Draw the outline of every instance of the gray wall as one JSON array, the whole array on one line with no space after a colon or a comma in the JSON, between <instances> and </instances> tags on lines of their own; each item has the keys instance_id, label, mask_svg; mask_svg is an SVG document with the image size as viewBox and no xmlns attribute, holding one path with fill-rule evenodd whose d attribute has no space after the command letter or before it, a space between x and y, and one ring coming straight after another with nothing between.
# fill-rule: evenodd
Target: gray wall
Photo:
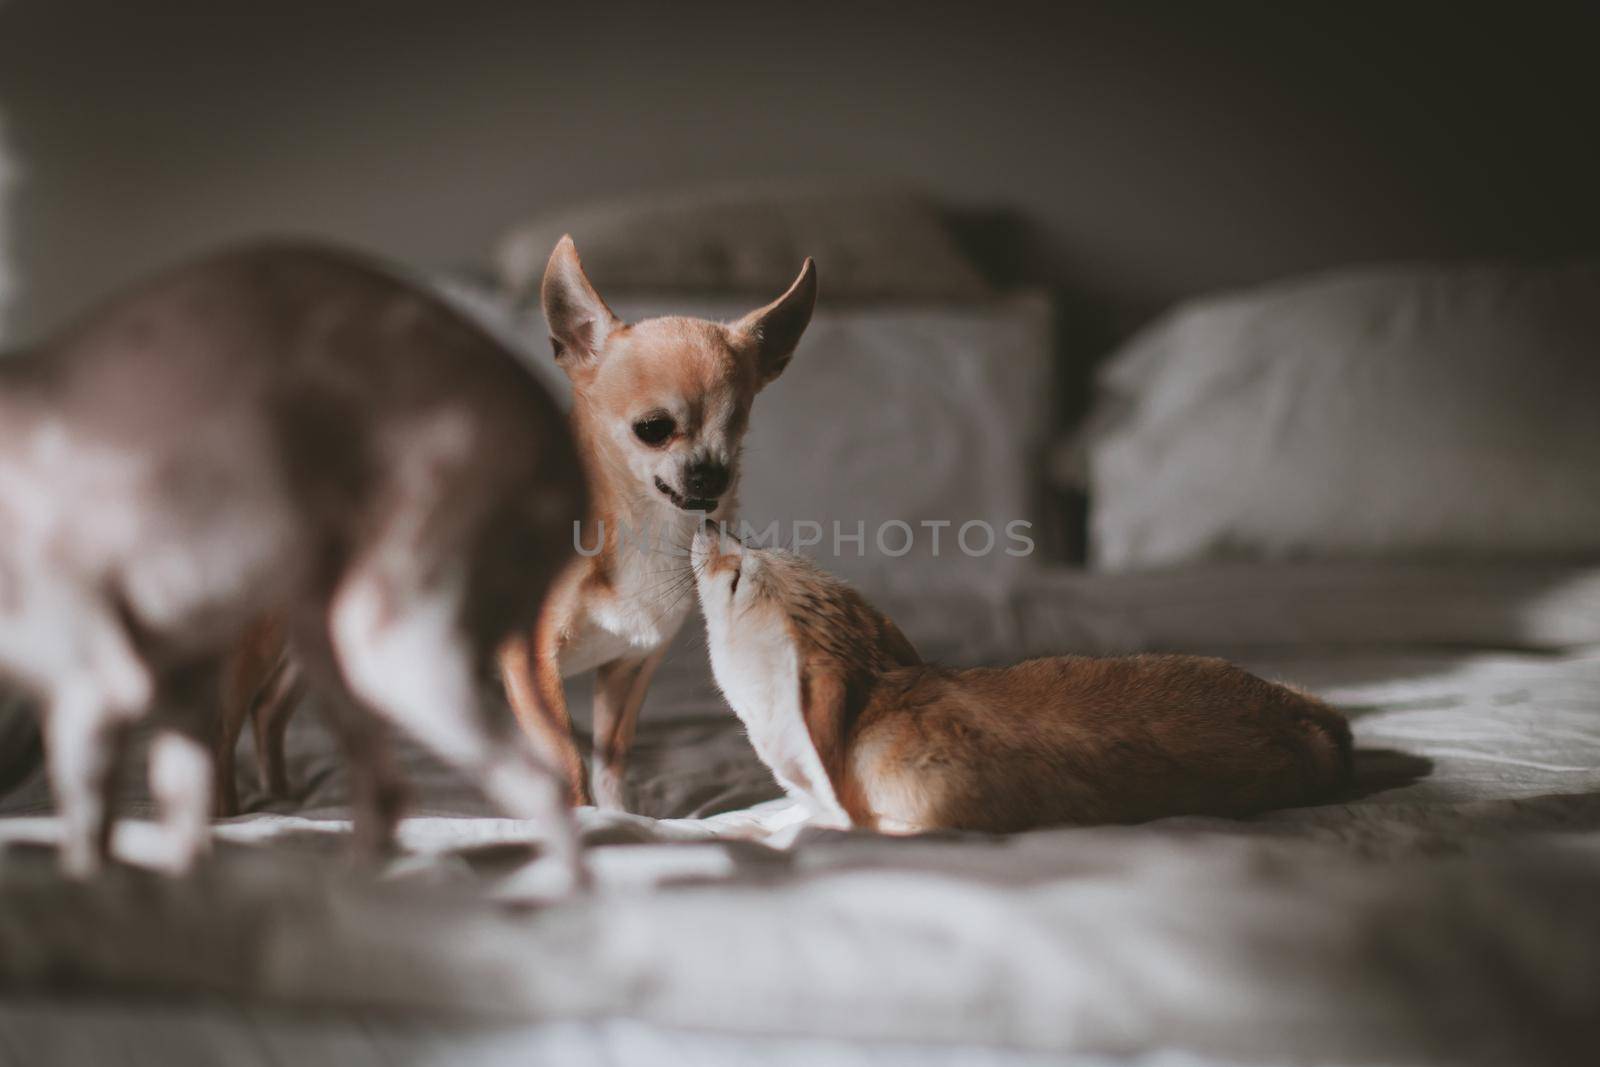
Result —
<instances>
[{"instance_id":1,"label":"gray wall","mask_svg":"<svg viewBox=\"0 0 1600 1067\"><path fill-rule=\"evenodd\" d=\"M1600 247L1594 142L1600 111L1590 72L1595 15L1523 4L1479 22L1452 7L1287 14L1288 5L1088 5L1069 12L1000 2L936 5L509 3L205 3L16 0L0 6L0 103L28 171L13 227L22 292L12 319L21 334L40 331L106 288L199 246L268 229L324 233L430 266L480 261L507 222L573 198L716 178L807 174L901 176L968 204L1017 211L1032 235L1020 255L1024 272L1110 305L1124 322L1185 294L1348 261L1459 254L1561 255Z\"/></svg>"}]
</instances>

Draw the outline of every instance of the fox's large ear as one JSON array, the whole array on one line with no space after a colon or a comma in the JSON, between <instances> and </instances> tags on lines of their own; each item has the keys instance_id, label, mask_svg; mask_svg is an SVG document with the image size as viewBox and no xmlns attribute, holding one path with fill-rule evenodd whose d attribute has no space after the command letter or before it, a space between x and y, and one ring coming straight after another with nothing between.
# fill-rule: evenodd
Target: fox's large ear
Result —
<instances>
[{"instance_id":1,"label":"fox's large ear","mask_svg":"<svg viewBox=\"0 0 1600 1067\"><path fill-rule=\"evenodd\" d=\"M784 370L810 321L817 296L817 273L813 260L807 257L797 278L786 292L774 302L747 315L730 327L738 342L753 352L761 386L768 384Z\"/></svg>"},{"instance_id":2,"label":"fox's large ear","mask_svg":"<svg viewBox=\"0 0 1600 1067\"><path fill-rule=\"evenodd\" d=\"M622 324L601 298L584 273L572 237L566 234L557 244L548 262L541 286L542 308L558 363L571 375L583 368L591 367L598 358L608 335Z\"/></svg>"}]
</instances>

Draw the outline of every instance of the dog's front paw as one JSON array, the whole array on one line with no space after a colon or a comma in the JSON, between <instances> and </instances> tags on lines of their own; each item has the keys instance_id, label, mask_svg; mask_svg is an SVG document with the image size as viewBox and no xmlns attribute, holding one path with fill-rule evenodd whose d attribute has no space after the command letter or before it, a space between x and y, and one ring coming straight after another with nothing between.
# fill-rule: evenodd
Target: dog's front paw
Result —
<instances>
[{"instance_id":1,"label":"dog's front paw","mask_svg":"<svg viewBox=\"0 0 1600 1067\"><path fill-rule=\"evenodd\" d=\"M68 837L61 842L58 858L59 868L62 875L71 881L86 882L91 880L101 873L106 864L106 859L93 841L85 841L72 837Z\"/></svg>"},{"instance_id":2,"label":"dog's front paw","mask_svg":"<svg viewBox=\"0 0 1600 1067\"><path fill-rule=\"evenodd\" d=\"M595 769L590 781L593 803L600 811L615 812L627 812L624 801L622 776L613 769L601 767Z\"/></svg>"}]
</instances>

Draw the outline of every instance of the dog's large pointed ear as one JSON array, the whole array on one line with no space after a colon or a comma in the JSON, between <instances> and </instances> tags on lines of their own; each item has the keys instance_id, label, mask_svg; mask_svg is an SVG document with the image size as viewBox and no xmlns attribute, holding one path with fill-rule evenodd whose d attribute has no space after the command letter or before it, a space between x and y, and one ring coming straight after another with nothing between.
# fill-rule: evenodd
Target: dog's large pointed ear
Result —
<instances>
[{"instance_id":1,"label":"dog's large pointed ear","mask_svg":"<svg viewBox=\"0 0 1600 1067\"><path fill-rule=\"evenodd\" d=\"M731 326L732 333L741 345L753 353L760 385L764 386L776 378L786 367L811 318L817 297L817 273L813 260L807 257L797 278L783 295L770 304L747 315Z\"/></svg>"},{"instance_id":2,"label":"dog's large pointed ear","mask_svg":"<svg viewBox=\"0 0 1600 1067\"><path fill-rule=\"evenodd\" d=\"M584 272L572 238L567 234L557 243L548 262L541 286L542 307L557 361L570 376L595 364L609 334L620 327L621 323L590 283Z\"/></svg>"}]
</instances>

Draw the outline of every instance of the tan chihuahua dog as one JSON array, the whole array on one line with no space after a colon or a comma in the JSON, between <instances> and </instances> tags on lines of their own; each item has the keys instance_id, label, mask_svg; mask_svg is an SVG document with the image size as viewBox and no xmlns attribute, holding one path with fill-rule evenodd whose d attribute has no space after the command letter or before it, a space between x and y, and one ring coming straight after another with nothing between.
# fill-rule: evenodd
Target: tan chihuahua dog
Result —
<instances>
[{"instance_id":1,"label":"tan chihuahua dog","mask_svg":"<svg viewBox=\"0 0 1600 1067\"><path fill-rule=\"evenodd\" d=\"M812 807L820 823L906 834L944 828L1008 832L1049 824L1127 823L1185 814L1240 816L1326 797L1348 782L1351 736L1345 718L1313 697L1261 679L1222 660L1189 656L1049 657L998 669L953 670L923 664L896 626L851 589L797 555L746 547L713 531L696 536L693 552L712 665L719 685L748 730L755 749L791 797Z\"/></svg>"},{"instance_id":2,"label":"tan chihuahua dog","mask_svg":"<svg viewBox=\"0 0 1600 1067\"><path fill-rule=\"evenodd\" d=\"M184 867L206 843L222 660L260 618L278 619L307 681L323 695L352 760L359 839L376 847L390 839L399 793L387 770L383 724L398 725L473 778L510 815L544 822L550 859L568 886L583 876L564 786L504 717L485 717L478 678L506 636L529 625L554 575L571 555L571 526L587 505L576 452L558 407L511 352L434 297L356 256L310 246L266 245L210 256L138 287L44 345L0 360L0 669L40 697L52 784L63 825L62 863L75 876L94 872L109 854L113 783L128 726L154 719L150 779Z\"/></svg>"},{"instance_id":3,"label":"tan chihuahua dog","mask_svg":"<svg viewBox=\"0 0 1600 1067\"><path fill-rule=\"evenodd\" d=\"M506 646L500 658L507 694L526 730L541 739L578 784L584 780L562 688L562 677L596 669L592 797L601 807L621 809L624 768L638 713L653 673L693 604L693 581L688 548L704 516L730 522L736 505L740 451L755 395L783 372L811 318L817 292L816 268L809 258L786 294L728 325L693 318L663 317L624 325L587 280L570 237L561 239L549 260L541 287L542 307L558 362L574 384L573 430L590 477L593 504L578 558L559 577L533 631ZM622 532L648 530L651 551L623 541Z\"/></svg>"},{"instance_id":4,"label":"tan chihuahua dog","mask_svg":"<svg viewBox=\"0 0 1600 1067\"><path fill-rule=\"evenodd\" d=\"M553 251L542 280L541 303L557 361L575 386L571 424L591 487L590 521L573 534L580 552L555 583L535 626L505 643L499 658L507 696L525 729L566 773L577 804L591 798L603 808L622 809L625 758L652 675L692 607L694 585L688 549L704 518L732 522L736 504L740 451L755 395L783 372L809 323L817 295L817 270L809 258L782 297L728 325L688 317L662 317L625 325L587 280L571 237L563 237ZM292 691L293 665L280 692L268 671L277 661L269 637L264 645L240 648L229 721L238 723L253 706L263 778L282 784L283 723ZM590 793L572 732L562 679L590 670L597 671L592 720L595 743Z\"/></svg>"}]
</instances>

